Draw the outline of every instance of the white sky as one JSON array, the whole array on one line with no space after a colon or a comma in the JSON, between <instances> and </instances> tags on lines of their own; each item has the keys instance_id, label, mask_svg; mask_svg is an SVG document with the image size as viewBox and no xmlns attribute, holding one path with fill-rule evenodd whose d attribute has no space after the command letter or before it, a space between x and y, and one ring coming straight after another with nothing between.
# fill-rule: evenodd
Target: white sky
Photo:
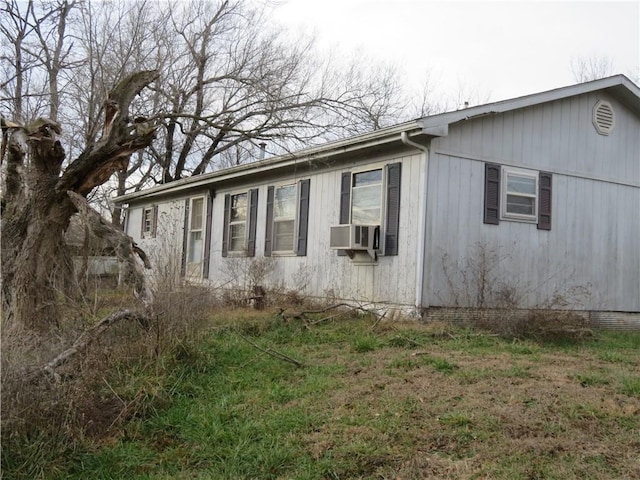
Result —
<instances>
[{"instance_id":1,"label":"white sky","mask_svg":"<svg viewBox=\"0 0 640 480\"><path fill-rule=\"evenodd\" d=\"M623 2L520 2L393 0L276 0L275 18L284 25L297 31L315 32L318 47L352 54L357 51L368 57L397 65L406 73L407 84L416 86L429 71L440 92L456 95L458 91L475 92L484 100L496 101L555 88L575 83L571 69L571 60L580 57L607 57L617 72L638 78L640 66L640 0Z\"/></svg>"}]
</instances>

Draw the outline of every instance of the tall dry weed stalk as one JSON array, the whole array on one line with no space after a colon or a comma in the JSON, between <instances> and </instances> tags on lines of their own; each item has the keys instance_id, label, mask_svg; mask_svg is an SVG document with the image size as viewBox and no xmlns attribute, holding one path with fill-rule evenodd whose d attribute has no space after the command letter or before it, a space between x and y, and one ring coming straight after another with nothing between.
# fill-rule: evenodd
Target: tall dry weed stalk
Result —
<instances>
[{"instance_id":1,"label":"tall dry weed stalk","mask_svg":"<svg viewBox=\"0 0 640 480\"><path fill-rule=\"evenodd\" d=\"M487 330L509 338L534 338L542 340L582 338L589 335L589 318L572 311L588 303L591 293L590 285L570 285L570 275L552 274L538 285L534 285L522 279L520 274L512 268L505 268L505 262L512 260L512 254L482 242L475 244L465 257L455 260L445 253L442 257L442 269L448 290L448 302L465 309L459 322ZM547 290L551 287L552 293L543 297L534 305L527 304L527 297L540 296L540 292Z\"/></svg>"},{"instance_id":2,"label":"tall dry weed stalk","mask_svg":"<svg viewBox=\"0 0 640 480\"><path fill-rule=\"evenodd\" d=\"M155 302L148 312L149 322L116 323L57 370L55 379L41 367L73 344L83 330L111 312L123 308L140 308L139 302L129 293L100 289L99 283L84 289L76 296L60 295L61 301L67 301L65 321L48 336L6 328L2 329L1 343L2 471L10 478L38 478L54 470L62 458L93 436L117 435L122 422L134 415L143 415L167 399L165 381L167 358L199 337L206 327L211 311L216 305L212 293L203 288L187 284L180 274L181 252L171 248L155 257L165 260L158 263L153 282Z\"/></svg>"}]
</instances>

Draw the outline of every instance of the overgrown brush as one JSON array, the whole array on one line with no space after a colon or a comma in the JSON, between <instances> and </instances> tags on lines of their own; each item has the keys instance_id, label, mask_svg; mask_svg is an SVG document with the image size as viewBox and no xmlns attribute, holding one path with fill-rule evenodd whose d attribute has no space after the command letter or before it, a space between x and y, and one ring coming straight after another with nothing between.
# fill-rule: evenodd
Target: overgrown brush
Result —
<instances>
[{"instance_id":1,"label":"overgrown brush","mask_svg":"<svg viewBox=\"0 0 640 480\"><path fill-rule=\"evenodd\" d=\"M513 256L502 249L480 242L472 247L467 255L456 262L445 253L442 258L442 269L448 291L444 296L444 302L461 309L457 323L469 327L477 328L491 332L505 338L518 339L532 339L540 341L571 342L580 341L592 335L589 318L573 311L588 303L591 292L590 285L573 285L561 280L560 274L550 276L537 285L524 281L512 273L515 268L508 263ZM534 306L526 298L538 298Z\"/></svg>"},{"instance_id":2,"label":"overgrown brush","mask_svg":"<svg viewBox=\"0 0 640 480\"><path fill-rule=\"evenodd\" d=\"M66 363L55 370L55 376L42 367L72 345L82 329L100 319L82 310L84 316L70 315L68 323L60 326L55 335L44 338L35 334L2 329L2 472L9 478L55 478L57 469L68 455L83 449L87 439L117 435L122 422L134 416L143 416L167 399L165 376L168 358L178 358L206 326L213 305L210 293L203 288L158 282L149 322L123 322L115 324L98 336L87 348L77 352ZM108 301L93 302L102 306L93 310L101 315L113 308L132 304L134 300L127 295L108 292Z\"/></svg>"}]
</instances>

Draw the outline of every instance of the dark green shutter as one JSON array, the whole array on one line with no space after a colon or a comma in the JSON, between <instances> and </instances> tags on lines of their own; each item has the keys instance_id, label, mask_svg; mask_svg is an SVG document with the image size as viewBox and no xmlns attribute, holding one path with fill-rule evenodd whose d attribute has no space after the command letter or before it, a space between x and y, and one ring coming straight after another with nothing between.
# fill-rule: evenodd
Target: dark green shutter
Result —
<instances>
[{"instance_id":1,"label":"dark green shutter","mask_svg":"<svg viewBox=\"0 0 640 480\"><path fill-rule=\"evenodd\" d=\"M208 280L209 276L211 243L212 225L213 197L213 190L207 195L206 202L206 219L204 244L203 267L203 278Z\"/></svg>"},{"instance_id":2,"label":"dark green shutter","mask_svg":"<svg viewBox=\"0 0 640 480\"><path fill-rule=\"evenodd\" d=\"M224 217L223 226L222 253L222 257L227 257L228 253L228 239L230 218L231 208L231 195L226 193L224 200Z\"/></svg>"},{"instance_id":3,"label":"dark green shutter","mask_svg":"<svg viewBox=\"0 0 640 480\"><path fill-rule=\"evenodd\" d=\"M267 207L266 214L265 237L265 241L264 256L267 257L271 256L272 248L272 239L273 219L274 197L274 186L269 186L267 192Z\"/></svg>"},{"instance_id":4,"label":"dark green shutter","mask_svg":"<svg viewBox=\"0 0 640 480\"><path fill-rule=\"evenodd\" d=\"M308 221L309 215L310 182L311 180L307 179L299 182L300 193L298 223L298 232L296 254L299 256L306 256L307 252Z\"/></svg>"},{"instance_id":5,"label":"dark green shutter","mask_svg":"<svg viewBox=\"0 0 640 480\"><path fill-rule=\"evenodd\" d=\"M485 179L484 202L484 223L489 224L498 225L500 216L500 183L501 169L500 165L487 163L485 165Z\"/></svg>"},{"instance_id":6,"label":"dark green shutter","mask_svg":"<svg viewBox=\"0 0 640 480\"><path fill-rule=\"evenodd\" d=\"M350 207L351 185L351 173L349 172L342 173L341 182L340 209L340 213L339 224L348 224L350 219ZM337 254L340 256L346 256L347 254L345 250L338 250Z\"/></svg>"},{"instance_id":7,"label":"dark green shutter","mask_svg":"<svg viewBox=\"0 0 640 480\"><path fill-rule=\"evenodd\" d=\"M185 203L184 212L185 210L183 229L183 245L181 263L181 275L185 277L186 271L187 254L188 244L189 225L190 203L190 198L185 199Z\"/></svg>"},{"instance_id":8,"label":"dark green shutter","mask_svg":"<svg viewBox=\"0 0 640 480\"><path fill-rule=\"evenodd\" d=\"M385 255L398 255L399 222L400 214L400 196L401 174L401 163L396 163L387 165L387 211L386 220L385 243Z\"/></svg>"},{"instance_id":9,"label":"dark green shutter","mask_svg":"<svg viewBox=\"0 0 640 480\"><path fill-rule=\"evenodd\" d=\"M539 211L538 218L538 229L545 230L551 230L552 218L552 174L547 172L539 172L539 194L538 207Z\"/></svg>"},{"instance_id":10,"label":"dark green shutter","mask_svg":"<svg viewBox=\"0 0 640 480\"><path fill-rule=\"evenodd\" d=\"M253 189L249 191L249 211L248 226L249 232L247 246L247 255L251 257L255 256L256 232L257 216L258 194L258 189Z\"/></svg>"}]
</instances>

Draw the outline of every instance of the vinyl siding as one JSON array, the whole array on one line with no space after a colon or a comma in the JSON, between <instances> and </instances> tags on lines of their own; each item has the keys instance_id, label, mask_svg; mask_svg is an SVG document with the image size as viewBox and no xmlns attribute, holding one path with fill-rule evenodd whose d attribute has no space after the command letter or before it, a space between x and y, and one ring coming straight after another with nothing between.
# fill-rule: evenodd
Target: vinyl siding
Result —
<instances>
[{"instance_id":1,"label":"vinyl siding","mask_svg":"<svg viewBox=\"0 0 640 480\"><path fill-rule=\"evenodd\" d=\"M338 166L295 177L283 177L256 184L247 184L246 188L259 188L259 196L257 231L256 258L263 257L266 220L267 190L270 185L297 182L302 178L310 178L309 220L307 252L306 256L284 255L273 255L269 260L269 276L265 279L266 287L297 290L304 286L303 294L320 297L331 296L342 299L370 302L387 302L399 305L413 306L415 301L415 263L417 248L417 212L420 171L420 155L378 157L365 161L342 163ZM339 224L340 189L342 172L370 167L379 168L393 162L402 162L400 229L400 243L398 256L380 256L376 265L357 265L347 257L338 256L337 251L329 248L330 226ZM246 187L241 186L230 190L219 189L214 202L210 278L211 284L230 285L234 269L247 270L250 260L239 257L223 258L221 254L223 206L220 200L227 193L237 193Z\"/></svg>"},{"instance_id":2,"label":"vinyl siding","mask_svg":"<svg viewBox=\"0 0 640 480\"><path fill-rule=\"evenodd\" d=\"M433 141L429 168L426 260L427 276L424 292L430 306L453 306L455 302L452 286L443 271L443 257L460 262L471 255L479 244L502 258L494 276L523 294L522 307L546 305L554 294L569 296L570 287L586 287L591 294L571 298L573 308L601 310L640 311L640 216L637 212L640 205L640 120L615 100L601 93L585 95L524 109L463 122L450 127L450 135ZM483 225L484 167L486 161L553 173L552 210L552 231L539 231L534 224L501 220L499 225ZM599 135L592 124L592 107L601 98L611 101L616 113L616 129L608 136ZM453 287L459 291L466 289L458 277Z\"/></svg>"}]
</instances>

